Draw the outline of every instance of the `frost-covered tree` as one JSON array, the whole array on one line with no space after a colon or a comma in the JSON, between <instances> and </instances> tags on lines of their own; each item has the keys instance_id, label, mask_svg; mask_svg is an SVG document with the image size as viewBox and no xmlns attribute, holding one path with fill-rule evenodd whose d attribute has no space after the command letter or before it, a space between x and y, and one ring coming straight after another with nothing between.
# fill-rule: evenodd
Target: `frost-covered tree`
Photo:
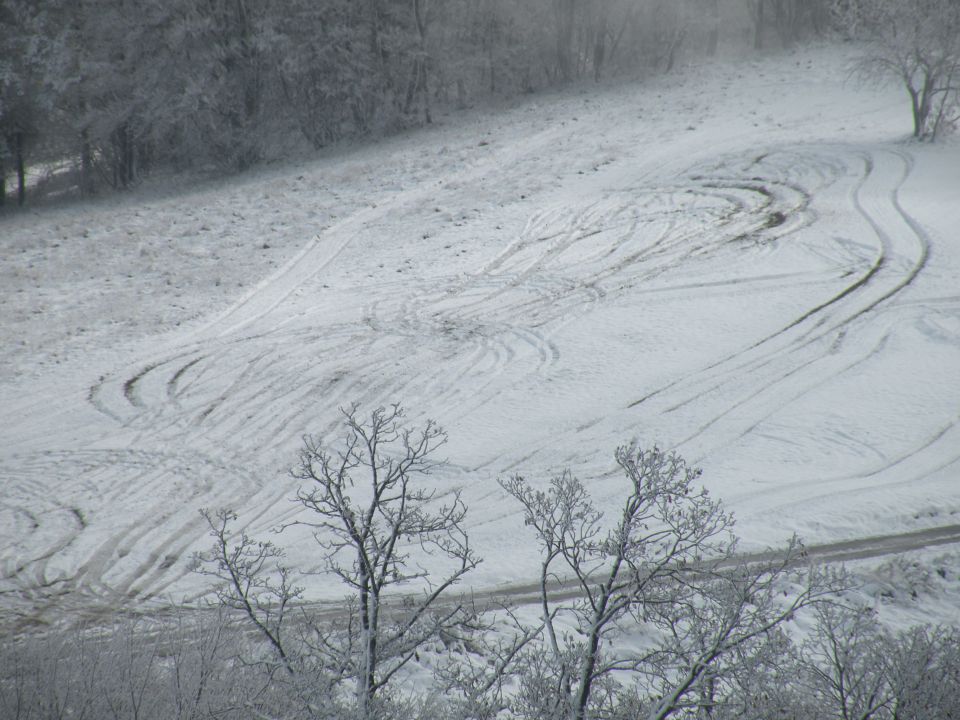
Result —
<instances>
[{"instance_id":1,"label":"frost-covered tree","mask_svg":"<svg viewBox=\"0 0 960 720\"><path fill-rule=\"evenodd\" d=\"M300 131L312 147L319 148L339 140L345 135L366 131L375 112L379 90L374 59L369 43L356 41L366 36L363 30L365 18L362 5L345 1L332 0L322 4L301 1L289 2L286 13L277 20L273 41L277 60L277 79L285 101L291 109Z\"/></svg>"},{"instance_id":2,"label":"frost-covered tree","mask_svg":"<svg viewBox=\"0 0 960 720\"><path fill-rule=\"evenodd\" d=\"M737 674L756 664L778 637L776 630L801 609L817 602L834 589L834 584L813 573L791 586L788 569L799 560L801 549L797 541L768 559L748 561L736 557L731 517L695 482L700 473L674 454L628 446L617 449L616 460L628 481L624 503L611 525L593 504L583 484L568 472L555 477L541 490L517 475L500 483L522 505L525 524L532 528L543 552L538 581L545 653L530 665L518 703L526 717L586 718L605 706L625 702L612 676L634 676L633 716L659 720L683 713L710 712L731 694ZM648 638L630 640L630 634Z\"/></svg>"},{"instance_id":3,"label":"frost-covered tree","mask_svg":"<svg viewBox=\"0 0 960 720\"><path fill-rule=\"evenodd\" d=\"M26 199L25 175L28 157L48 124L44 119L50 110L49 99L36 92L36 87L44 81L39 62L41 49L36 32L36 11L18 0L4 0L0 5L0 207L6 202L6 174L12 170L16 179L17 203L22 206Z\"/></svg>"},{"instance_id":4,"label":"frost-covered tree","mask_svg":"<svg viewBox=\"0 0 960 720\"><path fill-rule=\"evenodd\" d=\"M960 717L960 628L947 626L915 626L888 637L882 656L890 688L889 717L897 719L925 720Z\"/></svg>"},{"instance_id":5,"label":"frost-covered tree","mask_svg":"<svg viewBox=\"0 0 960 720\"><path fill-rule=\"evenodd\" d=\"M909 95L913 121L913 136L921 140L935 140L937 136L960 120L960 0L835 0L834 13L849 35L869 42L870 50L859 62L857 68L866 79L891 78L899 82Z\"/></svg>"},{"instance_id":6,"label":"frost-covered tree","mask_svg":"<svg viewBox=\"0 0 960 720\"><path fill-rule=\"evenodd\" d=\"M891 701L890 685L884 666L885 643L883 635L871 611L865 608L849 608L839 604L828 604L816 609L815 634L804 643L802 653L806 684L814 700L814 705L837 717L867 720L878 717Z\"/></svg>"},{"instance_id":7,"label":"frost-covered tree","mask_svg":"<svg viewBox=\"0 0 960 720\"><path fill-rule=\"evenodd\" d=\"M321 678L330 689L344 682L353 683L358 713L363 719L377 717L392 681L427 644L468 634L478 623L473 603L452 596L452 587L480 562L462 525L467 509L456 491L443 501L422 481L438 464L434 456L447 437L432 420L417 430L402 426L403 409L396 405L361 416L356 405L343 410L344 435L339 443L323 443L307 437L292 476L302 483L295 500L307 511L292 524L310 528L317 543L319 566L343 582L349 592L347 607L338 622L329 624L304 616L298 636L290 631L290 610L302 594L283 562L283 550L272 543L257 541L230 528L235 516L228 511L205 514L216 542L211 551L199 557L198 569L221 580L220 603L246 614L295 688L307 673ZM498 679L473 676L479 687L490 689ZM426 555L439 564L433 572L424 569ZM503 657L507 663L512 654L506 649Z\"/></svg>"},{"instance_id":8,"label":"frost-covered tree","mask_svg":"<svg viewBox=\"0 0 960 720\"><path fill-rule=\"evenodd\" d=\"M837 602L817 607L810 635L802 642L795 662L789 663L795 669L794 678L808 706L817 710L810 717L857 718L861 720L927 720L956 717L960 711L960 635L957 628L916 626L895 631L883 626L872 609L861 605Z\"/></svg>"},{"instance_id":9,"label":"frost-covered tree","mask_svg":"<svg viewBox=\"0 0 960 720\"><path fill-rule=\"evenodd\" d=\"M401 426L402 409L398 405L376 409L364 419L355 405L343 411L345 435L339 446L327 446L307 437L293 476L303 483L296 498L308 513L299 523L312 527L327 570L340 579L355 596L356 637L347 645L339 647L327 639L321 647L333 660L353 668L361 717L371 716L376 696L428 641L463 622L470 609L458 601L441 607L440 599L466 574L480 562L462 525L467 510L457 491L441 503L433 490L423 487L422 480L437 464L434 456L447 437L432 420L417 430ZM420 553L435 554L450 562L449 570L431 576L419 562L412 562L411 551L415 546ZM422 595L406 598L404 608L387 606L390 589L424 583Z\"/></svg>"}]
</instances>

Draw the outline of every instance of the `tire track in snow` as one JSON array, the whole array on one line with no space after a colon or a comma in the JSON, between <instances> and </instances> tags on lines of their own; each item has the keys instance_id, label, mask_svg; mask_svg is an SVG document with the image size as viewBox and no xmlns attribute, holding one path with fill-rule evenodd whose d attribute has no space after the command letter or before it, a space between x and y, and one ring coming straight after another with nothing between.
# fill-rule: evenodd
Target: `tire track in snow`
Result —
<instances>
[{"instance_id":1,"label":"tire track in snow","mask_svg":"<svg viewBox=\"0 0 960 720\"><path fill-rule=\"evenodd\" d=\"M723 409L678 443L678 448L696 440L702 447L705 435L709 437L710 448L726 446L755 432L763 423L785 407L879 356L890 336L887 329L875 346L863 354L854 349L852 361L840 364L835 357L842 346L862 347L865 335L876 322L878 309L913 284L929 261L930 241L922 227L905 211L899 201L899 193L912 168L912 160L899 151L888 153L900 161L903 170L899 175L888 172L881 175L896 178L891 188L883 194L871 194L865 201L862 186L853 194L853 205L880 242L881 250L868 275L827 303L822 304L802 317L801 321L837 303L841 311L817 323L784 349L782 357L774 351L757 361L734 368L731 372L749 374L754 381L755 389L747 391L733 402L726 400ZM806 502L827 501L839 492L846 494L872 489L910 486L957 462L960 454L948 450L951 441L960 447L960 439L957 435L959 416L913 444L875 469L853 475L817 481L835 488L828 494L809 498L810 482L805 482L800 493ZM751 499L767 494L780 498L782 503L768 506L771 511L790 506L791 489L752 490ZM704 392L715 393L737 384L736 378L721 377ZM667 408L665 412L674 412L702 398L701 393ZM885 480L883 475L896 468L907 478ZM878 287L862 300L857 293L870 285L872 280ZM843 343L849 332L861 337L857 343ZM933 468L927 458L948 457ZM843 302L848 297L858 301L854 308ZM757 380L756 373L764 372L763 380ZM905 468L909 464L918 468L911 472ZM839 484L846 488L841 491L835 489ZM788 330L801 324L795 321Z\"/></svg>"},{"instance_id":2,"label":"tire track in snow","mask_svg":"<svg viewBox=\"0 0 960 720\"><path fill-rule=\"evenodd\" d=\"M772 378L771 382L802 379L803 372L796 366L814 362L824 354L819 345L828 340L832 341L861 315L909 284L925 263L925 250L910 277L894 276L895 287L891 288L889 272L883 275L885 284L879 298L873 290L866 303L860 294L850 290L830 303L824 303L820 314L834 317L834 325L812 314L799 326L786 326L746 348L720 359L694 374L688 374L653 391L626 406L628 411L640 405L653 412L677 412L695 404L700 416L706 409L708 422L698 424L699 430L686 438L685 442L698 438L716 425L725 433L733 432L734 426L719 421L749 405L749 400L776 396L776 389L755 391L758 385L764 388L767 376ZM756 185L772 188L783 187L788 189L779 207L786 207L785 221L766 229L761 222L759 233L769 232L776 242L817 220L817 215L808 208L815 191L831 185L850 162L837 153L822 163L818 154L825 151L802 148L779 162L791 169L787 177L771 177L767 169L762 176L753 173L749 183L734 178L721 182L703 180L704 175L696 176L699 183L754 189ZM883 182L888 173L874 177L868 162L867 170L857 175L852 197L859 203L865 184L872 178L872 183ZM883 269L890 238L879 238L879 247L873 263ZM773 209L762 198L759 203L742 205L763 217ZM906 165L893 187L880 198L896 193L909 174ZM735 426L754 425L750 413L741 412ZM705 393L712 393L716 411L703 406ZM807 191L803 178L809 171L813 167L813 188ZM579 428L595 427L603 418L597 418L578 424ZM852 294L859 304L852 308L842 300ZM769 153L764 164L768 165L782 153ZM868 278L866 282L856 279L853 284L873 287ZM641 285L634 292L658 291ZM803 216L801 221L792 222L788 219L795 214ZM797 161L797 155L807 158L806 165ZM873 276L880 271L868 269L864 272ZM889 165L902 155L886 159ZM755 232L758 225L755 218L751 230ZM746 221L749 225L750 212L745 210ZM730 408L730 393L736 407ZM764 199L779 195L771 192ZM825 381L832 376L828 368ZM770 373L782 373L780 379ZM863 212L874 212L871 206ZM696 283L683 287L696 288ZM760 409L760 416L769 411ZM720 167L729 165L721 160ZM765 372L757 376L758 369Z\"/></svg>"},{"instance_id":3,"label":"tire track in snow","mask_svg":"<svg viewBox=\"0 0 960 720\"><path fill-rule=\"evenodd\" d=\"M908 450L899 456L885 459L878 465L857 474L844 474L804 481L796 487L752 488L750 496L757 513L774 513L787 510L802 498L804 504L829 503L844 495L855 495L865 490L920 489L924 481L939 472L955 466L960 467L960 417L955 417L936 429L930 436L920 439ZM893 469L899 470L899 477L889 479L885 477Z\"/></svg>"},{"instance_id":4,"label":"tire track in snow","mask_svg":"<svg viewBox=\"0 0 960 720\"><path fill-rule=\"evenodd\" d=\"M612 195L585 208L545 212L531 218L519 239L480 270L501 273L469 276L445 292L446 297L469 294L465 288L487 285L498 280L503 284L469 303L459 303L439 316L463 318L467 306L471 320L489 319L492 314L514 328L542 328L546 338L559 332L577 316L590 312L591 306L621 293L636 292L637 285L683 264L692 257L703 256L749 234L764 238L764 244L755 246L762 253L773 240L788 236L810 222L809 218L769 225L768 212L778 212L785 218L806 214L810 196L796 185L777 181L701 180L691 186L671 186L665 191L655 188ZM455 395L459 414L468 414L486 405L510 388L488 382L470 387L470 400L459 389L448 394L431 391L430 397L439 396L444 402ZM542 285L540 278L552 275L572 278L559 283L552 297L519 302L511 301L503 286L521 289ZM702 229L705 216L711 218L720 228L705 243ZM591 297L564 304L562 300L586 291ZM526 379L521 377L515 382L528 385L539 376L535 371ZM506 272L527 272L520 283ZM652 219L656 221L652 233L646 224ZM432 314L422 310L414 315L420 317ZM539 245L539 256L529 250Z\"/></svg>"},{"instance_id":5,"label":"tire track in snow","mask_svg":"<svg viewBox=\"0 0 960 720\"><path fill-rule=\"evenodd\" d=\"M704 367L692 380L688 377L681 378L654 390L627 405L627 409L634 408L678 387L688 384L709 380L710 374L716 370L721 379L745 371L749 366L749 362L728 369L729 364L741 361L743 357L758 349L766 349L768 344L779 339L790 331L841 300L847 295L866 284L885 262L885 256L882 247L872 264L862 276L839 293L810 311L806 311L800 318L792 321L787 325L759 340L745 349L724 357ZM694 394L685 402L670 408L674 410L698 398L700 394ZM854 194L858 192L869 175L869 171L862 176ZM752 167L770 157L770 152L753 161ZM780 349L774 348L764 357L777 357L780 353Z\"/></svg>"},{"instance_id":6,"label":"tire track in snow","mask_svg":"<svg viewBox=\"0 0 960 720\"><path fill-rule=\"evenodd\" d=\"M804 350L811 350L814 343L822 345L822 341L835 336L863 318L878 306L911 285L926 265L929 254L929 241L918 227L907 223L917 241L917 252L909 261L909 271L895 274L892 283L875 298L868 298L866 305L845 312L839 320L825 323L827 328L815 327L788 346L782 354L772 355L737 369L752 374L766 369L786 357L786 364L791 364L787 352L792 355ZM860 188L854 195L854 204L857 210L867 221L881 242L882 249L878 260L865 276L821 308L825 308L840 302L858 290L866 288L891 261L891 256L898 255L896 242L864 206L861 199ZM799 365L775 371L776 375L763 384L760 390L736 402L680 444L686 443L698 436L726 416L758 398L779 395L779 384L825 360L828 356L817 350L815 356ZM907 179L911 165L901 154L896 153L904 162L904 171L886 197L901 216L905 214L896 199L899 189ZM689 403L688 400L667 409L672 412ZM716 392L722 386L718 383L706 391ZM807 383L808 391L820 383ZM792 323L785 331L795 328L798 323ZM771 402L779 404L782 399L778 397ZM872 173L873 162L867 165ZM803 318L809 318L813 314L807 313Z\"/></svg>"},{"instance_id":7,"label":"tire track in snow","mask_svg":"<svg viewBox=\"0 0 960 720\"><path fill-rule=\"evenodd\" d=\"M477 356L476 368L484 364L484 356L491 356L501 363L511 362L531 349L539 360L532 372L539 373L559 359L560 351L547 334L533 328L533 323L515 324L528 308L534 308L537 326L546 325L571 312L562 302L570 300L577 306L599 301L606 293L597 282L599 275L586 282L577 283L559 278L544 285L545 269L572 246L606 230L613 213L601 203L572 211L560 209L539 214L531 218L519 241L506 249L478 275L490 285L492 290L449 312L433 309L430 300L415 296L399 314L368 322L377 332L388 326L393 333L404 327L410 338L422 337L423 333L447 333L468 318L468 308L477 308L474 328L458 335L458 339L476 343L487 348L486 353ZM183 373L196 370L201 361L193 357L170 374L166 369L170 359L152 362L122 382L123 395L136 412L152 405L173 405L177 386ZM154 380L162 372L168 373L164 395L141 389L145 382ZM111 410L113 416L120 416L127 424L137 419L137 425L148 428L156 421L155 414L139 419L123 411ZM216 399L197 414L195 421L204 422L226 400L224 396ZM471 280L447 291L447 295L462 296L467 288L480 288L482 284L475 275ZM525 293L534 292L532 299L522 302L514 301L496 304L505 293ZM636 231L637 213L633 213L626 225L626 237ZM239 327L233 320L245 305L242 301L230 314L230 331ZM492 308L502 319L481 324L485 313L488 317ZM638 254L621 263L613 272L641 259ZM266 313L277 304L265 301L257 303ZM176 355L174 360L198 352L192 349ZM451 386L468 372L468 368L452 378ZM282 283L286 298L291 290L285 278ZM100 398L105 394L102 384L93 394ZM502 374L505 364L493 368L492 372ZM283 278L290 274L288 268L278 274ZM261 315L252 314L247 318L251 322ZM255 356L248 363L260 362Z\"/></svg>"},{"instance_id":8,"label":"tire track in snow","mask_svg":"<svg viewBox=\"0 0 960 720\"><path fill-rule=\"evenodd\" d=\"M763 338L744 350L712 363L693 377L684 377L652 392L627 406L632 408L677 389L689 387L684 397L668 404L663 411L674 412L702 400L704 395L715 394L728 385L769 367L803 351L810 352L813 345L835 336L879 305L910 285L925 266L929 252L926 236L919 235L919 250L909 272L896 274L890 286L881 290L879 296L861 301L859 293L880 279L889 266L894 249L894 242L863 205L861 198L863 188L873 173L873 161L867 157L865 174L853 194L853 206L873 230L879 242L877 254L866 272L827 301L819 304L776 332ZM762 393L775 394L776 383L795 374L797 367L788 367L768 383L755 397ZM904 162L904 171L893 188L884 195L892 204L900 187L908 176L910 165L897 153ZM718 416L684 441L688 441L700 434L723 416ZM747 398L725 409L724 415L728 414L751 398ZM860 301L861 305L845 310L845 301ZM809 363L814 363L823 357L816 351ZM783 339L787 340L785 347L773 343ZM841 316L835 319L826 311L834 311ZM790 337L794 330L802 331L796 338Z\"/></svg>"},{"instance_id":9,"label":"tire track in snow","mask_svg":"<svg viewBox=\"0 0 960 720\"><path fill-rule=\"evenodd\" d=\"M452 311L444 314L445 318L454 317L458 322L468 314L472 318L489 317L491 303L502 301L510 290L542 286L541 278L549 278L548 272L579 272L575 279L566 280L561 273L554 289L523 302L501 302L492 309L507 324L513 324L513 335L533 340L533 346L542 359L536 371L541 373L547 365L560 359L560 349L536 328L549 327L551 334L578 315L589 311L589 306L606 298L609 292L601 286L600 280L612 277L657 251L666 252L664 239L675 235L676 218L671 218L667 228L657 236L652 246L643 246L623 259L616 256L624 244L635 243L644 205L607 199L584 209L543 213L529 222L520 239L481 269L489 283L492 271L500 271L495 277L502 285L469 303L461 303ZM584 255L563 263L563 259L575 246L586 245L612 228L615 234L606 247L588 248ZM605 263L591 275L584 276L582 263L603 261L615 256L616 264ZM663 194L648 192L646 198L649 203L662 200ZM539 244L541 248L539 255L520 254ZM523 319L536 316L536 324L524 323ZM742 209L742 205L726 212L730 216ZM469 282L476 286L480 278L474 275ZM685 189L679 196L691 194Z\"/></svg>"},{"instance_id":10,"label":"tire track in snow","mask_svg":"<svg viewBox=\"0 0 960 720\"><path fill-rule=\"evenodd\" d=\"M55 616L89 607L111 608L128 606L134 596L153 597L187 572L184 555L207 534L205 523L197 513L184 513L183 502L198 508L233 505L243 497L259 493L257 479L239 465L226 465L220 460L193 452L174 454L144 450L111 449L38 453L17 459L16 469L3 471L13 481L0 507L7 508L21 495L32 499L39 478L50 478L51 487L44 497L58 498L36 515L31 534L18 538L6 548L0 571L0 592L14 612L22 613L21 620L43 622ZM100 516L104 507L122 500L128 509L124 516L111 516L108 526ZM69 492L55 492L56 478L69 473L74 480ZM61 558L65 553L78 559L73 570L67 571ZM125 484L119 488L115 480L119 471ZM130 505L130 488L139 501ZM87 530L88 520L94 522L95 530ZM225 474L233 482L222 483ZM73 526L63 519L74 518Z\"/></svg>"}]
</instances>

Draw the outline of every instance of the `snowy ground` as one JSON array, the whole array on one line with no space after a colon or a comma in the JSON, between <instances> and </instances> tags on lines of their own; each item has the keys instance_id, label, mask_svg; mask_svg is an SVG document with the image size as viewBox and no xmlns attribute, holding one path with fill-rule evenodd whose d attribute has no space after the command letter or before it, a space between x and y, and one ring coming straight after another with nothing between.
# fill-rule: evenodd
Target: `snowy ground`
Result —
<instances>
[{"instance_id":1,"label":"snowy ground","mask_svg":"<svg viewBox=\"0 0 960 720\"><path fill-rule=\"evenodd\" d=\"M846 82L843 52L822 48L760 60L695 68L647 83L531 97L512 109L443 118L442 126L226 183L14 215L0 223L0 600L7 618L52 620L76 610L175 600L202 592L205 580L187 571L190 554L208 545L198 508L232 506L252 533L264 533L291 516L294 485L286 475L304 433L334 432L338 405L403 402L412 422L435 417L449 432L448 466L432 478L441 492L463 489L473 543L486 560L471 578L482 589L531 579L537 550L495 478L516 471L537 482L570 465L606 508L617 505L623 485L612 467L613 448L632 438L673 448L706 470L702 481L734 511L747 550L778 543L795 530L814 543L960 523L960 145L928 147L908 143L909 107L897 88L858 89ZM284 535L293 563L307 569L318 562L310 542ZM310 596L337 597L338 586L314 576Z\"/></svg>"}]
</instances>

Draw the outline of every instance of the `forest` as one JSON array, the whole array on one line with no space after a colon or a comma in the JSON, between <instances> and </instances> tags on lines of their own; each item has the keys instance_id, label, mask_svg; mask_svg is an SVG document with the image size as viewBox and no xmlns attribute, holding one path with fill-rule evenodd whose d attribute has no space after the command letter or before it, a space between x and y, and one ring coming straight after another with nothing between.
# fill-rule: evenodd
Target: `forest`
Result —
<instances>
[{"instance_id":1,"label":"forest","mask_svg":"<svg viewBox=\"0 0 960 720\"><path fill-rule=\"evenodd\" d=\"M197 168L229 173L355 137L376 136L432 121L436 109L466 108L472 104L582 81L671 70L681 55L716 55L721 35L747 47L788 46L801 38L828 31L834 15L827 0L476 0L171 0L2 0L0 10L0 178L21 205L25 200L25 175L31 167L47 168L37 193L82 195L127 188L157 169L177 172Z\"/></svg>"}]
</instances>

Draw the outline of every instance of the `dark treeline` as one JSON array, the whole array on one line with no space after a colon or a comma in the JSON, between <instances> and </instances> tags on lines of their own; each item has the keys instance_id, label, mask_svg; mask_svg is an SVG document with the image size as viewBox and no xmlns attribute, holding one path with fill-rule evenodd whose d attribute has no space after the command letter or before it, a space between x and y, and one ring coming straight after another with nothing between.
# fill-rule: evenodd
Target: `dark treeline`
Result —
<instances>
[{"instance_id":1,"label":"dark treeline","mask_svg":"<svg viewBox=\"0 0 960 720\"><path fill-rule=\"evenodd\" d=\"M765 34L781 45L823 26L827 0L433 0L0 0L0 182L15 181L22 204L25 166L59 162L72 172L59 174L68 191L85 195L102 188L126 189L153 168L211 167L230 173L308 147L319 148L346 137L383 132L430 121L435 108L463 107L491 95L511 95L559 84L645 68L671 69L681 52L715 53L721 32L761 47Z\"/></svg>"}]
</instances>

